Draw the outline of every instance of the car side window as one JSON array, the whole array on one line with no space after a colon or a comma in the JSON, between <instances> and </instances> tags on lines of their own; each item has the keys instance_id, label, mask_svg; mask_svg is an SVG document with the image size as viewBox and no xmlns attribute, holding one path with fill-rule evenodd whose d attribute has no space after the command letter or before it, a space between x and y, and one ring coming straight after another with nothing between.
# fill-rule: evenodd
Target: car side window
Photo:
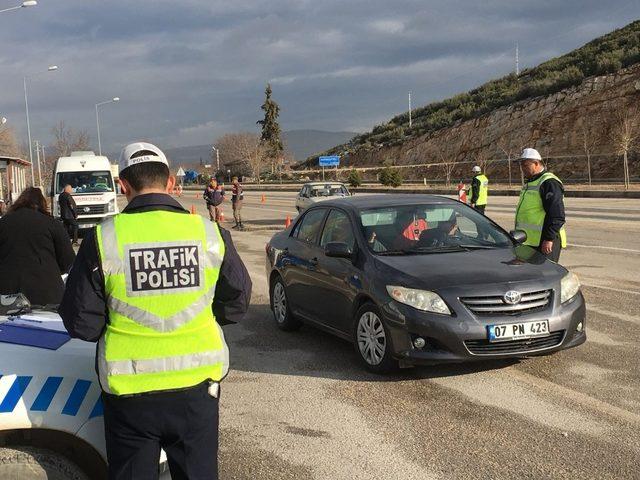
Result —
<instances>
[{"instance_id":1,"label":"car side window","mask_svg":"<svg viewBox=\"0 0 640 480\"><path fill-rule=\"evenodd\" d=\"M307 197L308 195L308 189L307 187L303 187L300 193L300 196L303 197Z\"/></svg>"},{"instance_id":2,"label":"car side window","mask_svg":"<svg viewBox=\"0 0 640 480\"><path fill-rule=\"evenodd\" d=\"M318 236L326 211L326 209L315 209L307 212L297 225L292 235L299 240L309 243L314 243Z\"/></svg>"},{"instance_id":3,"label":"car side window","mask_svg":"<svg viewBox=\"0 0 640 480\"><path fill-rule=\"evenodd\" d=\"M331 210L325 224L320 243L320 247L325 247L327 243L334 242L339 242L347 244L353 251L355 245L355 239L354 232L348 217L345 213L339 210Z\"/></svg>"}]
</instances>

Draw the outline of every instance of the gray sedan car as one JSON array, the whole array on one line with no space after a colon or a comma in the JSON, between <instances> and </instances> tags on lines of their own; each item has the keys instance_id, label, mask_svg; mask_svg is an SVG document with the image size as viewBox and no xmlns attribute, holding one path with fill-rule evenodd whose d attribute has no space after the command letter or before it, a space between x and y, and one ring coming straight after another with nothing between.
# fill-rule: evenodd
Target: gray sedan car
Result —
<instances>
[{"instance_id":1,"label":"gray sedan car","mask_svg":"<svg viewBox=\"0 0 640 480\"><path fill-rule=\"evenodd\" d=\"M373 195L322 202L309 208L287 229L275 235L266 247L266 265L275 322L282 330L294 330L307 323L353 342L357 354L368 369L377 372L389 371L398 366L520 357L550 353L582 344L586 339L585 304L576 275L521 243L526 237L524 232L506 232L491 220L458 201L427 195Z\"/></svg>"}]
</instances>

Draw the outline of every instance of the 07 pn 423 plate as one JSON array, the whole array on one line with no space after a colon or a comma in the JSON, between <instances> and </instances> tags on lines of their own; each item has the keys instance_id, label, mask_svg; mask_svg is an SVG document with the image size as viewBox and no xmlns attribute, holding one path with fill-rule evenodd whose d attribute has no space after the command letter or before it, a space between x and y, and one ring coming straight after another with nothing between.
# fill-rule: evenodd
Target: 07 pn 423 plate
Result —
<instances>
[{"instance_id":1,"label":"07 pn 423 plate","mask_svg":"<svg viewBox=\"0 0 640 480\"><path fill-rule=\"evenodd\" d=\"M546 336L550 335L548 320L540 320L542 321L515 323L509 324L491 325L487 326L488 336L489 342L495 342L515 340Z\"/></svg>"}]
</instances>

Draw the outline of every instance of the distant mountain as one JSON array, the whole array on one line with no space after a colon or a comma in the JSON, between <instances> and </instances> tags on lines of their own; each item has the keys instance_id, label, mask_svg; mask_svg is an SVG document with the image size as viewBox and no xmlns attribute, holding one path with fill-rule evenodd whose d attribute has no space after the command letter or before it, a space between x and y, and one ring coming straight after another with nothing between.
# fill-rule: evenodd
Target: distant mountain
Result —
<instances>
[{"instance_id":1,"label":"distant mountain","mask_svg":"<svg viewBox=\"0 0 640 480\"><path fill-rule=\"evenodd\" d=\"M318 130L294 130L283 132L282 137L286 149L292 153L296 161L304 160L310 156L327 149L335 145L347 142L358 134L353 132L330 132ZM212 150L211 145L196 145L182 147L168 148L164 150L173 165L181 165L185 168L196 167L200 165L200 159L206 164L212 164ZM109 158L117 158L117 155L116 155Z\"/></svg>"}]
</instances>

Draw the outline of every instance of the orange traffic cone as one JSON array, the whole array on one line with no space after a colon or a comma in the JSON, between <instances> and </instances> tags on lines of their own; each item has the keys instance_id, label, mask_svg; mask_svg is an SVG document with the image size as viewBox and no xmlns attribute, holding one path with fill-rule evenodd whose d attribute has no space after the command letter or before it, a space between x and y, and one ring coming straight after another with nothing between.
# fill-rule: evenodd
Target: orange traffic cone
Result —
<instances>
[{"instance_id":1,"label":"orange traffic cone","mask_svg":"<svg viewBox=\"0 0 640 480\"><path fill-rule=\"evenodd\" d=\"M264 194L262 194L261 198L261 202L262 204L266 203L266 198Z\"/></svg>"},{"instance_id":2,"label":"orange traffic cone","mask_svg":"<svg viewBox=\"0 0 640 480\"><path fill-rule=\"evenodd\" d=\"M221 209L218 220L219 222L223 222L225 220L224 217L224 213Z\"/></svg>"},{"instance_id":3,"label":"orange traffic cone","mask_svg":"<svg viewBox=\"0 0 640 480\"><path fill-rule=\"evenodd\" d=\"M194 215L196 214L196 210L194 205L192 203L191 207L190 212L193 216Z\"/></svg>"},{"instance_id":4,"label":"orange traffic cone","mask_svg":"<svg viewBox=\"0 0 640 480\"><path fill-rule=\"evenodd\" d=\"M288 228L291 224L291 218L288 214L285 220L285 228Z\"/></svg>"}]
</instances>

